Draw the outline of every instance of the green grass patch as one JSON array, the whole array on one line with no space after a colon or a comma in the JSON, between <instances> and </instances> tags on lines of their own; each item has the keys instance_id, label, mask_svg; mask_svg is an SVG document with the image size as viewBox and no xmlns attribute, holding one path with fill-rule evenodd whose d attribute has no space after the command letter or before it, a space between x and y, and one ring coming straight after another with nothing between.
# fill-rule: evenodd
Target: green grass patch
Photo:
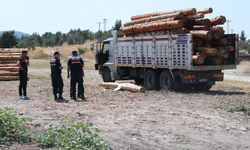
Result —
<instances>
[{"instance_id":1,"label":"green grass patch","mask_svg":"<svg viewBox=\"0 0 250 150\"><path fill-rule=\"evenodd\" d=\"M84 54L86 51L87 53L87 48L78 48L78 51L79 55Z\"/></svg>"},{"instance_id":2,"label":"green grass patch","mask_svg":"<svg viewBox=\"0 0 250 150\"><path fill-rule=\"evenodd\" d=\"M239 105L241 106L236 106L228 108L227 109L228 112L233 112L231 113L236 112L243 112L247 114L249 117L250 115L250 107L245 105Z\"/></svg>"}]
</instances>

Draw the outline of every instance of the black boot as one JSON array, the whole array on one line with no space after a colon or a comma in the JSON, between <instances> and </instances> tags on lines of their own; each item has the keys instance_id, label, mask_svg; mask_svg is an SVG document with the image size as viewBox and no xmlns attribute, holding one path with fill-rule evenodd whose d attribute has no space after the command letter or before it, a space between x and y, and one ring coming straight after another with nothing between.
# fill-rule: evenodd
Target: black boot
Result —
<instances>
[{"instance_id":1,"label":"black boot","mask_svg":"<svg viewBox=\"0 0 250 150\"><path fill-rule=\"evenodd\" d=\"M57 100L58 98L56 94L54 94L54 100Z\"/></svg>"},{"instance_id":2,"label":"black boot","mask_svg":"<svg viewBox=\"0 0 250 150\"><path fill-rule=\"evenodd\" d=\"M59 98L60 100L64 100L64 97L63 99L62 94L59 94Z\"/></svg>"},{"instance_id":3,"label":"black boot","mask_svg":"<svg viewBox=\"0 0 250 150\"><path fill-rule=\"evenodd\" d=\"M86 100L86 99L83 93L82 96L83 97L81 97L83 101Z\"/></svg>"}]
</instances>

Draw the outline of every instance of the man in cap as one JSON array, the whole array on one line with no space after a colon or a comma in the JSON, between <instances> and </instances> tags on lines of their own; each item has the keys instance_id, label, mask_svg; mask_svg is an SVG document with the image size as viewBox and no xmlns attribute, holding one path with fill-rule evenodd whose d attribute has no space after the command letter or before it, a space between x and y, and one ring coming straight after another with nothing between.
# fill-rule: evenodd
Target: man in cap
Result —
<instances>
[{"instance_id":1,"label":"man in cap","mask_svg":"<svg viewBox=\"0 0 250 150\"><path fill-rule=\"evenodd\" d=\"M63 86L64 86L61 74L62 71L61 71L63 68L60 62L60 54L57 50L55 53L54 51L54 58L50 60L51 72L51 76L53 89L54 99L57 100L64 100L64 98L62 96L63 90ZM59 97L57 97L57 93L59 93Z\"/></svg>"},{"instance_id":2,"label":"man in cap","mask_svg":"<svg viewBox=\"0 0 250 150\"><path fill-rule=\"evenodd\" d=\"M19 70L20 83L19 88L19 99L29 99L29 96L27 96L27 82L28 78L27 75L29 63L28 51L24 50L23 49L22 54L18 59L17 66L18 64Z\"/></svg>"},{"instance_id":3,"label":"man in cap","mask_svg":"<svg viewBox=\"0 0 250 150\"><path fill-rule=\"evenodd\" d=\"M85 100L84 93L83 81L84 73L83 69L84 65L83 59L79 57L76 50L75 50L73 51L72 52L72 56L68 61L67 77L69 78L71 74L71 84L72 96L73 101L74 100L76 100L76 83L78 83L79 88L80 88L78 92L81 94L77 96L79 96L83 99L81 100ZM71 73L69 76L69 70Z\"/></svg>"}]
</instances>

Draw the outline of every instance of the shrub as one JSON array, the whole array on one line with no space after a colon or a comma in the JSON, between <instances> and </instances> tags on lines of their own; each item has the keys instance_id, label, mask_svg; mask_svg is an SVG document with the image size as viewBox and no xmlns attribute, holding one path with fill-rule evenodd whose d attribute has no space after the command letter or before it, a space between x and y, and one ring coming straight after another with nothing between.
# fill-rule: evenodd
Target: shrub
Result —
<instances>
[{"instance_id":1,"label":"shrub","mask_svg":"<svg viewBox=\"0 0 250 150\"><path fill-rule=\"evenodd\" d=\"M249 117L250 115L250 108L249 107L244 105L242 105L233 107L227 109L228 112L233 112L231 113L236 112L242 111L245 112Z\"/></svg>"},{"instance_id":2,"label":"shrub","mask_svg":"<svg viewBox=\"0 0 250 150\"><path fill-rule=\"evenodd\" d=\"M49 147L52 147L56 149L103 149L107 150L111 149L109 145L101 138L96 134L100 131L97 130L99 129L93 128L91 123L89 123L85 125L81 123L74 123L74 121L70 120L68 121L63 123L62 125L53 127L54 126L50 125L46 133L41 134L36 137L37 141L41 142L45 144Z\"/></svg>"},{"instance_id":3,"label":"shrub","mask_svg":"<svg viewBox=\"0 0 250 150\"><path fill-rule=\"evenodd\" d=\"M0 109L0 143L2 143L6 141L11 141L13 140L19 142L27 142L32 140L31 135L33 134L30 129L24 126L26 122L32 122L32 119L30 118L24 118L20 119L16 117L16 112L15 112L10 108L6 108L6 110L4 110Z\"/></svg>"},{"instance_id":4,"label":"shrub","mask_svg":"<svg viewBox=\"0 0 250 150\"><path fill-rule=\"evenodd\" d=\"M78 52L79 54L83 54L88 50L86 48L82 49L84 48L78 48Z\"/></svg>"}]
</instances>

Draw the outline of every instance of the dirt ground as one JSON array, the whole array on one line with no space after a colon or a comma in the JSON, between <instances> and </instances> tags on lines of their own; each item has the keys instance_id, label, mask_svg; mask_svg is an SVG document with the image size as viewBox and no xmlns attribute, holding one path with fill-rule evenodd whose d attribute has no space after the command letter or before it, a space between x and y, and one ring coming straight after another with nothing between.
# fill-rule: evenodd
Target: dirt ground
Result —
<instances>
[{"instance_id":1,"label":"dirt ground","mask_svg":"<svg viewBox=\"0 0 250 150\"><path fill-rule=\"evenodd\" d=\"M138 149L143 150L190 149L220 149L224 150L233 149L250 149L250 144L249 140L250 134L250 117L241 112L230 113L224 108L241 105L246 105L250 106L250 91L249 86L245 87L246 82L238 82L237 86L232 85L230 81L222 82L216 85L208 92L202 92L198 93L193 91L172 92L168 91L148 91L145 93L133 93L125 91L121 91L115 92L111 90L104 90L100 85L102 81L101 77L96 70L85 70L85 90L87 102L69 100L69 79L66 78L66 70L63 71L64 87L64 91L63 95L68 101L68 103L59 103L53 100L50 73L49 69L45 63L33 61L29 70L30 80L28 83L28 95L32 98L29 100L18 100L18 81L4 82L0 82L0 109L10 107L17 111L19 117L29 117L34 119L31 125L35 131L40 132L45 121L49 124L55 125L67 120L72 119L80 123L92 122L100 131L99 135L106 141L111 144L111 147L116 150L127 150ZM26 144L22 145L14 143L9 145L1 146L0 149L41 149L38 144Z\"/></svg>"}]
</instances>

